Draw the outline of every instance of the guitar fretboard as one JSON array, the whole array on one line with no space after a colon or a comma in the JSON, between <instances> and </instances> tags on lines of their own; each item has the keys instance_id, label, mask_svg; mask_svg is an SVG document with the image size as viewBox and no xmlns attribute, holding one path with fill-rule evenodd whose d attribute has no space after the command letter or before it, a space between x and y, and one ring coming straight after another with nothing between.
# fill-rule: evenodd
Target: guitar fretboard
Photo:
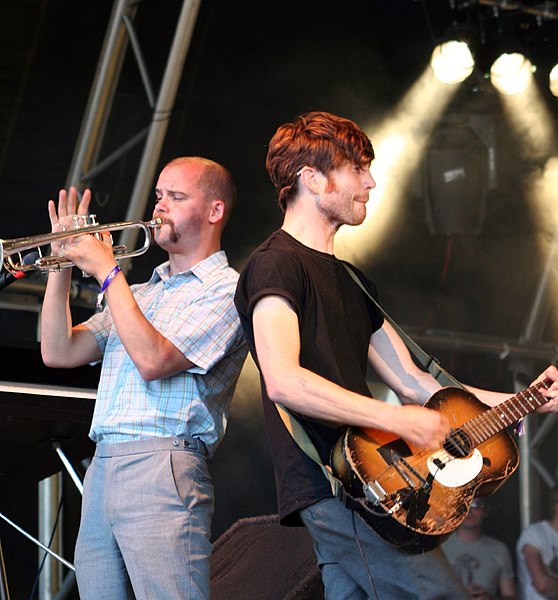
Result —
<instances>
[{"instance_id":1,"label":"guitar fretboard","mask_svg":"<svg viewBox=\"0 0 558 600\"><path fill-rule=\"evenodd\" d=\"M546 378L496 406L483 412L463 425L460 429L466 432L475 446L487 440L521 418L534 411L545 404L549 400L539 390L548 389L552 383L550 379Z\"/></svg>"}]
</instances>

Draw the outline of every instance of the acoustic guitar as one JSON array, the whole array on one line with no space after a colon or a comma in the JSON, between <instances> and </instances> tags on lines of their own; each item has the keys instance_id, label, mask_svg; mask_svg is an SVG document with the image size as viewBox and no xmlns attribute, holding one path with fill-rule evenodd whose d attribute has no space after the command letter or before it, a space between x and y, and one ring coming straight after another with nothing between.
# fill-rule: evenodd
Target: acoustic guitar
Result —
<instances>
[{"instance_id":1,"label":"acoustic guitar","mask_svg":"<svg viewBox=\"0 0 558 600\"><path fill-rule=\"evenodd\" d=\"M413 446L388 431L349 427L333 449L332 458L333 472L368 524L384 538L393 544L412 553L433 549L445 540L464 520L474 497L488 495L497 490L515 470L519 463L519 453L513 438L505 428L545 404L548 400L539 390L550 387L552 380L545 379L492 408L488 408L471 393L459 388L444 388L432 396L425 406L443 413L449 418L452 428L441 449L435 451Z\"/></svg>"}]
</instances>

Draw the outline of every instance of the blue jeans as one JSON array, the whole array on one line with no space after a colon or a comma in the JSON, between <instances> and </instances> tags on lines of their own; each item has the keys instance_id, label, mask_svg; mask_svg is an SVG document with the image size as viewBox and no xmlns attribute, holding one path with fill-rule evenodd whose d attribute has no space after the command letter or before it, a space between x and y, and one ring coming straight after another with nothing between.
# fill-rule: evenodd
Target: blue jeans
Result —
<instances>
[{"instance_id":1,"label":"blue jeans","mask_svg":"<svg viewBox=\"0 0 558 600\"><path fill-rule=\"evenodd\" d=\"M138 600L207 600L209 596L209 557L211 553L210 529L213 512L213 486L208 472L204 446L196 440L185 441L181 438L161 438L111 444L99 444L85 478L81 522L76 546L75 563L80 600L128 600L134 597Z\"/></svg>"},{"instance_id":2,"label":"blue jeans","mask_svg":"<svg viewBox=\"0 0 558 600\"><path fill-rule=\"evenodd\" d=\"M384 540L369 527L360 516L346 508L339 500L333 498L317 502L299 513L313 540L327 600L466 600L468 597L440 549L417 555L407 554Z\"/></svg>"}]
</instances>

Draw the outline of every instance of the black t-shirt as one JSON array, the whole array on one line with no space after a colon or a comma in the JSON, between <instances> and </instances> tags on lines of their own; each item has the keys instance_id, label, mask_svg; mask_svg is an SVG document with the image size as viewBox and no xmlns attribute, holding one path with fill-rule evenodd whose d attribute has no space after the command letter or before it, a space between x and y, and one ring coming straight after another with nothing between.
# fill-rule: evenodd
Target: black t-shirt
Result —
<instances>
[{"instance_id":1,"label":"black t-shirt","mask_svg":"<svg viewBox=\"0 0 558 600\"><path fill-rule=\"evenodd\" d=\"M253 310L258 301L268 295L278 295L288 300L298 317L301 344L300 365L344 388L363 395L371 396L366 381L368 347L371 334L383 325L383 316L349 275L341 261L331 255L314 250L302 244L283 230L278 230L251 254L242 270L235 297L235 302L251 353L257 365L252 319ZM274 463L279 515L284 524L298 523L297 511L331 495L330 486L319 466L302 451L285 428L274 404L269 399L262 379L262 394L266 426ZM324 464L328 464L332 447L342 434L342 429L329 427L309 418L299 416L299 420L313 441ZM352 266L372 296L376 297L376 287L361 273Z\"/></svg>"}]
</instances>

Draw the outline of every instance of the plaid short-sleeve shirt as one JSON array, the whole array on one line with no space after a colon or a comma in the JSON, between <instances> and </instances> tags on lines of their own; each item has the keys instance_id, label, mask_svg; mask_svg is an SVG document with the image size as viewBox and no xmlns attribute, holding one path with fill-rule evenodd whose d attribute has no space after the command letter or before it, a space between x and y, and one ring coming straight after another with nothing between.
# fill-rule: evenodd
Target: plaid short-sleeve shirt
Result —
<instances>
[{"instance_id":1,"label":"plaid short-sleeve shirt","mask_svg":"<svg viewBox=\"0 0 558 600\"><path fill-rule=\"evenodd\" d=\"M200 438L211 455L224 434L229 406L246 354L246 348L233 300L238 274L229 265L224 252L217 252L187 271L170 276L168 261L157 267L148 283L131 286L140 309L153 326L176 346L195 365L190 369L161 380L144 381L121 343L108 308L90 318L85 325L94 335L104 356L90 436L97 443L119 442L146 438L186 435Z\"/></svg>"}]
</instances>

